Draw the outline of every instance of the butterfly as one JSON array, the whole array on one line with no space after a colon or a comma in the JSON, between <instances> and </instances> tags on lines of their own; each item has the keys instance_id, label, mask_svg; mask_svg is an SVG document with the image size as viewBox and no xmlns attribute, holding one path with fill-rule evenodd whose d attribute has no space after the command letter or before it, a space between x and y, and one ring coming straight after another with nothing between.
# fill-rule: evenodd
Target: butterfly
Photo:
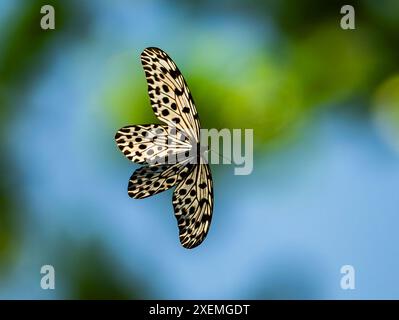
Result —
<instances>
[{"instance_id":1,"label":"butterfly","mask_svg":"<svg viewBox=\"0 0 399 320\"><path fill-rule=\"evenodd\" d=\"M213 183L210 169L205 156L207 151L200 145L200 120L191 93L183 76L174 62L165 52L158 48L150 47L144 50L141 55L141 60L148 86L148 92L152 108L156 116L163 124L150 124L126 126L118 130L115 136L117 146L126 157L134 163L144 164L131 175L128 186L128 196L137 199L143 199L174 187L172 202L179 231L179 238L182 246L189 249L197 246L203 242L209 230L211 222L213 209Z\"/></svg>"}]
</instances>

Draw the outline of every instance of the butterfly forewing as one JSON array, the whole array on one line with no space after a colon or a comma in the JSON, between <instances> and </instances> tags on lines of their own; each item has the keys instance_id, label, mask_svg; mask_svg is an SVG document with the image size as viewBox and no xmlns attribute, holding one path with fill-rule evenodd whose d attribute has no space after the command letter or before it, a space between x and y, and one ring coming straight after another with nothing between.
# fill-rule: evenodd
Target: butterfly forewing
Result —
<instances>
[{"instance_id":1,"label":"butterfly forewing","mask_svg":"<svg viewBox=\"0 0 399 320\"><path fill-rule=\"evenodd\" d=\"M147 80L149 96L154 113L161 121L184 132L192 139L198 142L199 138L200 127L198 115L193 99L185 80L173 60L163 51L157 48L146 48L141 55L141 59Z\"/></svg>"}]
</instances>

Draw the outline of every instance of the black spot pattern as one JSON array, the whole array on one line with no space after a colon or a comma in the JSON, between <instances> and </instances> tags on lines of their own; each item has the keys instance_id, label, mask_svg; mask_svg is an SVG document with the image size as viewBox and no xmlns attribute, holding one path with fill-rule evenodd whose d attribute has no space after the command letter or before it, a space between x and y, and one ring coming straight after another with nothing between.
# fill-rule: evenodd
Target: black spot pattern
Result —
<instances>
[{"instance_id":1,"label":"black spot pattern","mask_svg":"<svg viewBox=\"0 0 399 320\"><path fill-rule=\"evenodd\" d=\"M157 48L146 48L141 55L141 60L145 73L147 81L150 100L155 114L160 120L168 125L173 125L193 137L199 137L200 125L196 110L192 96L184 78L174 62L165 52ZM181 118L178 122L174 121L175 118Z\"/></svg>"},{"instance_id":2,"label":"black spot pattern","mask_svg":"<svg viewBox=\"0 0 399 320\"><path fill-rule=\"evenodd\" d=\"M202 243L208 232L211 221L213 206L213 193L212 178L208 164L196 164L184 180L178 184L174 192L174 197L172 201L174 206L176 219L177 219L180 232L180 240L183 246L187 248L193 248ZM205 180L206 188L199 188Z\"/></svg>"},{"instance_id":3,"label":"black spot pattern","mask_svg":"<svg viewBox=\"0 0 399 320\"><path fill-rule=\"evenodd\" d=\"M169 155L176 154L180 152L190 150L191 147L186 138L185 140L181 140L181 133L174 128L171 129L166 126L154 124L146 125L127 126L120 129L115 135L115 139L118 147L127 158L135 163L146 164L154 164L155 158L165 161L167 160ZM171 141L167 142L169 138Z\"/></svg>"},{"instance_id":4,"label":"black spot pattern","mask_svg":"<svg viewBox=\"0 0 399 320\"><path fill-rule=\"evenodd\" d=\"M191 168L185 165L185 163L177 163L170 165L162 165L144 166L136 170L130 178L128 186L128 193L131 198L142 199L169 189L182 180L181 173L188 172Z\"/></svg>"},{"instance_id":5,"label":"black spot pattern","mask_svg":"<svg viewBox=\"0 0 399 320\"><path fill-rule=\"evenodd\" d=\"M130 197L140 199L148 197L176 186L172 199L179 230L179 239L184 248L193 248L202 243L208 233L211 221L213 208L213 184L209 166L207 164L190 159L191 142L199 143L200 122L191 93L181 73L171 58L164 52L157 48L147 48L142 52L141 59L148 85L148 92L154 114L166 125L143 125L129 126L119 129L115 136L117 146L128 159L134 162L144 164L144 166L136 170L129 180L128 193ZM164 161L161 163L154 163L154 161ZM168 161L176 160L173 164Z\"/></svg>"}]
</instances>

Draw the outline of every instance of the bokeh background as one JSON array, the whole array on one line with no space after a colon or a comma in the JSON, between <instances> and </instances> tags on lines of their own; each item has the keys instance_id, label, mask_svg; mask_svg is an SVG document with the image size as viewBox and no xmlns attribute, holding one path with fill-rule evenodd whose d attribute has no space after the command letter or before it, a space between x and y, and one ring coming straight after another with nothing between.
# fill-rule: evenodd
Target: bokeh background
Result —
<instances>
[{"instance_id":1,"label":"bokeh background","mask_svg":"<svg viewBox=\"0 0 399 320\"><path fill-rule=\"evenodd\" d=\"M1 123L0 192L0 299L51 299L138 298L179 299L399 299L399 1L260 1L160 1L28 1L2 0L0 4L0 119ZM113 138L116 130L124 125L157 122L151 110L139 56L146 46L157 46L169 53L181 69L192 91L204 128L254 128L254 172L247 176L234 176L232 166L212 165L215 200L213 224L206 241L193 251L180 247L169 191L145 200L131 200L126 191L128 178L138 166L126 160L116 147ZM56 12L56 30L40 30L40 9L43 4L53 4ZM52 264L56 271L56 290L40 289L40 266ZM356 30L341 30L340 7L352 3L356 12ZM356 269L356 290L342 290L340 268L348 263Z\"/></svg>"}]
</instances>

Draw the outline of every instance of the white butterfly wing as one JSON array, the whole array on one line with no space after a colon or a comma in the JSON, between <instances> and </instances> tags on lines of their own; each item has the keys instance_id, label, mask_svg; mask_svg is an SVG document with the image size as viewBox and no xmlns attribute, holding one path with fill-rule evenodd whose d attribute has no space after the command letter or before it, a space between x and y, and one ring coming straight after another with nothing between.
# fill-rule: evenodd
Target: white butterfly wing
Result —
<instances>
[{"instance_id":1,"label":"white butterfly wing","mask_svg":"<svg viewBox=\"0 0 399 320\"><path fill-rule=\"evenodd\" d=\"M174 192L172 200L175 212L175 216L178 222L180 241L183 247L192 249L202 243L208 232L211 223L213 207L213 184L210 169L208 164L196 164L187 177L182 180L177 186Z\"/></svg>"},{"instance_id":2,"label":"white butterfly wing","mask_svg":"<svg viewBox=\"0 0 399 320\"><path fill-rule=\"evenodd\" d=\"M141 60L145 73L147 81L149 95L152 107L155 114L160 120L169 126L176 126L177 129L184 132L195 142L199 142L200 126L198 114L191 94L183 76L171 58L163 51L157 48L151 47L144 50L141 55Z\"/></svg>"},{"instance_id":3,"label":"white butterfly wing","mask_svg":"<svg viewBox=\"0 0 399 320\"><path fill-rule=\"evenodd\" d=\"M191 146L184 134L182 134L175 129L163 125L153 124L147 125L137 125L124 127L118 130L115 136L115 140L119 149L128 159L136 163L147 164L164 163L168 163L169 156L183 153L190 150Z\"/></svg>"},{"instance_id":4,"label":"white butterfly wing","mask_svg":"<svg viewBox=\"0 0 399 320\"><path fill-rule=\"evenodd\" d=\"M186 165L186 161L182 163L170 164L163 164L148 166L143 166L135 171L129 180L128 191L129 196L136 199L142 199L169 189L174 186L187 176L192 168Z\"/></svg>"}]
</instances>

